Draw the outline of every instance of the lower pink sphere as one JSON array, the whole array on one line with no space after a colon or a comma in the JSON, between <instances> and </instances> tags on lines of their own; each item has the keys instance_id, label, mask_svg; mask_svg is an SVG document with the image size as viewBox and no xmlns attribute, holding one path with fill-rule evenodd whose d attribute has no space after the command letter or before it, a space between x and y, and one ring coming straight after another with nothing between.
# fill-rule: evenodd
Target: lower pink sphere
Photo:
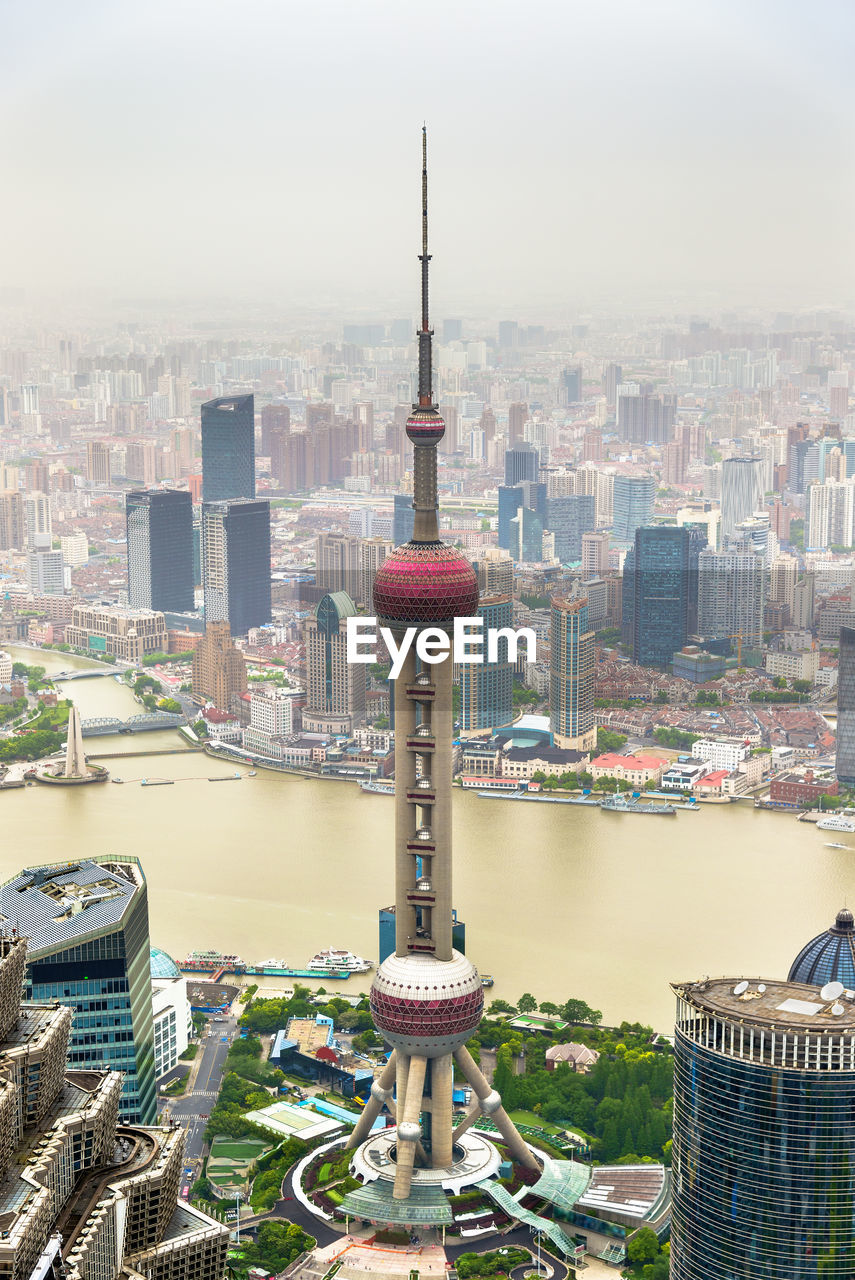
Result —
<instances>
[{"instance_id":1,"label":"lower pink sphere","mask_svg":"<svg viewBox=\"0 0 855 1280\"><path fill-rule=\"evenodd\" d=\"M477 579L471 563L456 549L440 541L420 543L411 541L395 549L380 566L376 575L373 592L374 611L382 624L403 627L412 626L451 626L455 617L477 616L479 599Z\"/></svg>"},{"instance_id":2,"label":"lower pink sphere","mask_svg":"<svg viewBox=\"0 0 855 1280\"><path fill-rule=\"evenodd\" d=\"M370 990L370 1005L376 1029L393 1047L406 1053L435 1058L452 1052L463 1045L477 1028L483 1015L483 991L477 970L466 957L455 951L450 961L441 961L427 955L389 956L378 969Z\"/></svg>"}]
</instances>

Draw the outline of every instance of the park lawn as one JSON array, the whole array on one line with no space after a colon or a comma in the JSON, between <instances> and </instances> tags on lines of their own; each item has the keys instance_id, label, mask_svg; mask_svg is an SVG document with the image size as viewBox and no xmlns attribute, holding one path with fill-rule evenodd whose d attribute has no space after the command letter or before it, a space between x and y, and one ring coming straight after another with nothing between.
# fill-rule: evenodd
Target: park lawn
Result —
<instances>
[{"instance_id":1,"label":"park lawn","mask_svg":"<svg viewBox=\"0 0 855 1280\"><path fill-rule=\"evenodd\" d=\"M515 1110L508 1113L515 1124L522 1124L539 1128L549 1134L558 1135L564 1132L560 1127L544 1120L535 1113L527 1110Z\"/></svg>"},{"instance_id":2,"label":"park lawn","mask_svg":"<svg viewBox=\"0 0 855 1280\"><path fill-rule=\"evenodd\" d=\"M236 1160L251 1160L259 1158L263 1153L270 1149L270 1145L258 1140L250 1140L243 1142L226 1140L216 1137L212 1146L211 1155L214 1159L221 1158Z\"/></svg>"}]
</instances>

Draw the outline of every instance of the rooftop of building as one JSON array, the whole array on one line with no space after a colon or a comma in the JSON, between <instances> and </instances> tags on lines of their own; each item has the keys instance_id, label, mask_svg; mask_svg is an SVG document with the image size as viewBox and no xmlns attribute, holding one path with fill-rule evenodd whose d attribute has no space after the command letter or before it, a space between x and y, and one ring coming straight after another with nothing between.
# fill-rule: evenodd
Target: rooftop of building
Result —
<instances>
[{"instance_id":1,"label":"rooftop of building","mask_svg":"<svg viewBox=\"0 0 855 1280\"><path fill-rule=\"evenodd\" d=\"M661 1164L638 1164L640 1165L605 1166L594 1169L585 1192L577 1202L577 1206L590 1210L623 1214L641 1220L649 1216L665 1192L667 1183L666 1171Z\"/></svg>"},{"instance_id":2,"label":"rooftop of building","mask_svg":"<svg viewBox=\"0 0 855 1280\"><path fill-rule=\"evenodd\" d=\"M119 925L145 882L138 860L132 858L114 859L106 857L28 868L0 886L0 923L28 938L30 959L61 949L84 936L95 934Z\"/></svg>"},{"instance_id":3,"label":"rooftop of building","mask_svg":"<svg viewBox=\"0 0 855 1280\"><path fill-rule=\"evenodd\" d=\"M152 979L159 980L173 979L183 977L176 963L164 950L151 947L150 952L150 971Z\"/></svg>"},{"instance_id":4,"label":"rooftop of building","mask_svg":"<svg viewBox=\"0 0 855 1280\"><path fill-rule=\"evenodd\" d=\"M703 778L699 779L695 785L699 787L714 787L720 785L725 778L730 775L731 770L725 769L721 769L706 774Z\"/></svg>"},{"instance_id":5,"label":"rooftop of building","mask_svg":"<svg viewBox=\"0 0 855 1280\"><path fill-rule=\"evenodd\" d=\"M837 914L834 924L805 944L796 956L788 975L788 981L811 984L821 984L840 980L848 989L855 989L855 924L852 911L844 907Z\"/></svg>"},{"instance_id":6,"label":"rooftop of building","mask_svg":"<svg viewBox=\"0 0 855 1280\"><path fill-rule=\"evenodd\" d=\"M506 748L504 756L509 762L518 761L543 760L549 762L562 763L570 765L580 763L589 759L588 754L574 750L555 747L547 744L536 744L528 746L514 746Z\"/></svg>"},{"instance_id":7,"label":"rooftop of building","mask_svg":"<svg viewBox=\"0 0 855 1280\"><path fill-rule=\"evenodd\" d=\"M618 753L608 752L593 759L591 764L600 767L644 768L642 769L657 768L669 763L669 758L665 756L645 753L636 755L622 755Z\"/></svg>"},{"instance_id":8,"label":"rooftop of building","mask_svg":"<svg viewBox=\"0 0 855 1280\"><path fill-rule=\"evenodd\" d=\"M702 1012L751 1025L779 1028L783 1031L853 1033L855 1029L855 988L844 989L840 995L828 995L827 989L810 984L775 979L723 977L671 985L676 994ZM827 999L822 997L821 990L826 990Z\"/></svg>"}]
</instances>

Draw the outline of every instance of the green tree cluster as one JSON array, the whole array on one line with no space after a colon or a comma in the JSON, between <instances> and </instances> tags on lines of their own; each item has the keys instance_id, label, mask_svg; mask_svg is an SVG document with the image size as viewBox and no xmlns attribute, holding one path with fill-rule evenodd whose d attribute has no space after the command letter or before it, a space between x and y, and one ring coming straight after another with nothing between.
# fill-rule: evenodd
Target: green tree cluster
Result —
<instances>
[{"instance_id":1,"label":"green tree cluster","mask_svg":"<svg viewBox=\"0 0 855 1280\"><path fill-rule=\"evenodd\" d=\"M698 735L681 731L675 728L660 726L655 729L653 736L656 742L673 749L682 750L690 750L694 742L698 740Z\"/></svg>"},{"instance_id":2,"label":"green tree cluster","mask_svg":"<svg viewBox=\"0 0 855 1280\"><path fill-rule=\"evenodd\" d=\"M502 1251L492 1251L485 1253L466 1253L459 1255L456 1264L456 1269L461 1280L467 1280L471 1277L490 1277L499 1274L507 1275L516 1268L530 1261L528 1252L515 1248L509 1248Z\"/></svg>"},{"instance_id":3,"label":"green tree cluster","mask_svg":"<svg viewBox=\"0 0 855 1280\"><path fill-rule=\"evenodd\" d=\"M241 1257L231 1262L236 1275L244 1278L250 1269L258 1268L278 1274L283 1271L303 1253L314 1246L315 1240L295 1224L270 1219L258 1227L257 1243L246 1242L241 1244Z\"/></svg>"},{"instance_id":4,"label":"green tree cluster","mask_svg":"<svg viewBox=\"0 0 855 1280\"><path fill-rule=\"evenodd\" d=\"M596 738L596 748L597 754L616 753L620 753L627 741L627 735L622 734L603 728L598 728Z\"/></svg>"}]
</instances>

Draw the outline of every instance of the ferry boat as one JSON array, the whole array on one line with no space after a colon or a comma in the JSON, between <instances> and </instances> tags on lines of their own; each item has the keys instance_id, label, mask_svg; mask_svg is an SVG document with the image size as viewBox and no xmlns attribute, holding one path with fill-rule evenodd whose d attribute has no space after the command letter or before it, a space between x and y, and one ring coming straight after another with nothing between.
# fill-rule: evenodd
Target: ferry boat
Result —
<instances>
[{"instance_id":1,"label":"ferry boat","mask_svg":"<svg viewBox=\"0 0 855 1280\"><path fill-rule=\"evenodd\" d=\"M330 971L345 971L351 973L362 973L370 971L373 967L372 962L366 960L347 950L326 949L319 952L308 962L307 970L314 973L326 973Z\"/></svg>"},{"instance_id":2,"label":"ferry boat","mask_svg":"<svg viewBox=\"0 0 855 1280\"><path fill-rule=\"evenodd\" d=\"M214 950L198 950L190 953L180 967L184 969L200 971L216 971L223 968L229 971L239 972L246 968L245 962L237 955L220 953Z\"/></svg>"},{"instance_id":3,"label":"ferry boat","mask_svg":"<svg viewBox=\"0 0 855 1280\"><path fill-rule=\"evenodd\" d=\"M494 979L492 975L488 974L479 975L482 988L491 988L494 984Z\"/></svg>"},{"instance_id":4,"label":"ferry boat","mask_svg":"<svg viewBox=\"0 0 855 1280\"><path fill-rule=\"evenodd\" d=\"M643 804L637 799L627 797L621 794L616 794L603 800L600 806L603 811L611 811L627 813L664 816L676 814L676 809L672 804L651 802Z\"/></svg>"},{"instance_id":5,"label":"ferry boat","mask_svg":"<svg viewBox=\"0 0 855 1280\"><path fill-rule=\"evenodd\" d=\"M819 820L816 825L819 830L843 832L848 833L855 833L855 820L838 814L833 814Z\"/></svg>"},{"instance_id":6,"label":"ferry boat","mask_svg":"<svg viewBox=\"0 0 855 1280\"><path fill-rule=\"evenodd\" d=\"M372 794L378 794L390 796L394 796L394 783L390 782L384 783L374 780L366 780L360 782L360 789L364 792Z\"/></svg>"}]
</instances>

